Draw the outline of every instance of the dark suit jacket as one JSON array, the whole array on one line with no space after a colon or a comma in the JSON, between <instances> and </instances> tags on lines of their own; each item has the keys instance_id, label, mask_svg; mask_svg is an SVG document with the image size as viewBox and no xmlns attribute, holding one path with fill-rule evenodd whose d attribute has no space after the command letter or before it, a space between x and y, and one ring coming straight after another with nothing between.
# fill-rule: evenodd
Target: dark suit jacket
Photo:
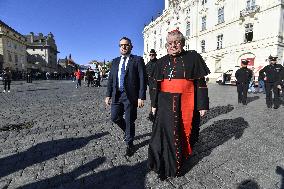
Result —
<instances>
[{"instance_id":1,"label":"dark suit jacket","mask_svg":"<svg viewBox=\"0 0 284 189\"><path fill-rule=\"evenodd\" d=\"M124 82L124 87L128 98L132 104L137 104L138 99L140 99L145 100L146 98L146 71L144 62L142 57L134 55L130 55L126 70ZM117 102L119 97L117 92L119 91L118 80L118 73L119 65L121 57L116 57L112 62L111 70L110 70L107 87L107 92L106 96L112 98L112 102Z\"/></svg>"}]
</instances>

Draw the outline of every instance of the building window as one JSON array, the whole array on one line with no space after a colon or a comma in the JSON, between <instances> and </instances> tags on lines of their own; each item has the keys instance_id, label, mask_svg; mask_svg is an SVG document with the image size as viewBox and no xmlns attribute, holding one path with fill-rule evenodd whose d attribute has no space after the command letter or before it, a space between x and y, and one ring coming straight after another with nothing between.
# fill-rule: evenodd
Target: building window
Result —
<instances>
[{"instance_id":1,"label":"building window","mask_svg":"<svg viewBox=\"0 0 284 189\"><path fill-rule=\"evenodd\" d=\"M202 26L201 30L203 31L206 30L206 16L203 16L202 19Z\"/></svg>"},{"instance_id":2,"label":"building window","mask_svg":"<svg viewBox=\"0 0 284 189\"><path fill-rule=\"evenodd\" d=\"M224 21L224 7L222 7L218 9L218 24L225 22Z\"/></svg>"},{"instance_id":3,"label":"building window","mask_svg":"<svg viewBox=\"0 0 284 189\"><path fill-rule=\"evenodd\" d=\"M205 51L205 40L202 40L201 43L201 52L204 53Z\"/></svg>"},{"instance_id":4,"label":"building window","mask_svg":"<svg viewBox=\"0 0 284 189\"><path fill-rule=\"evenodd\" d=\"M146 52L149 52L148 43L146 45Z\"/></svg>"},{"instance_id":5,"label":"building window","mask_svg":"<svg viewBox=\"0 0 284 189\"><path fill-rule=\"evenodd\" d=\"M207 0L202 0L202 5L203 5L207 3Z\"/></svg>"},{"instance_id":6,"label":"building window","mask_svg":"<svg viewBox=\"0 0 284 189\"><path fill-rule=\"evenodd\" d=\"M17 44L14 44L14 49L17 49Z\"/></svg>"},{"instance_id":7,"label":"building window","mask_svg":"<svg viewBox=\"0 0 284 189\"><path fill-rule=\"evenodd\" d=\"M18 63L18 57L15 53L15 63Z\"/></svg>"},{"instance_id":8,"label":"building window","mask_svg":"<svg viewBox=\"0 0 284 189\"><path fill-rule=\"evenodd\" d=\"M187 8L186 10L186 14L190 14L190 8Z\"/></svg>"},{"instance_id":9,"label":"building window","mask_svg":"<svg viewBox=\"0 0 284 189\"><path fill-rule=\"evenodd\" d=\"M10 53L8 51L8 58L9 62L12 62L12 57Z\"/></svg>"},{"instance_id":10,"label":"building window","mask_svg":"<svg viewBox=\"0 0 284 189\"><path fill-rule=\"evenodd\" d=\"M221 34L217 36L217 49L222 49L223 39L223 34Z\"/></svg>"},{"instance_id":11,"label":"building window","mask_svg":"<svg viewBox=\"0 0 284 189\"><path fill-rule=\"evenodd\" d=\"M222 71L221 66L221 61L220 60L216 60L215 63L215 72L221 72Z\"/></svg>"},{"instance_id":12,"label":"building window","mask_svg":"<svg viewBox=\"0 0 284 189\"><path fill-rule=\"evenodd\" d=\"M253 39L253 24L251 23L247 24L245 26L245 42L251 42Z\"/></svg>"},{"instance_id":13,"label":"building window","mask_svg":"<svg viewBox=\"0 0 284 189\"><path fill-rule=\"evenodd\" d=\"M156 41L154 41L154 49L156 49Z\"/></svg>"},{"instance_id":14,"label":"building window","mask_svg":"<svg viewBox=\"0 0 284 189\"><path fill-rule=\"evenodd\" d=\"M187 22L186 29L186 36L190 36L190 22Z\"/></svg>"},{"instance_id":15,"label":"building window","mask_svg":"<svg viewBox=\"0 0 284 189\"><path fill-rule=\"evenodd\" d=\"M246 9L249 10L253 10L255 7L255 0L247 0L247 5Z\"/></svg>"},{"instance_id":16,"label":"building window","mask_svg":"<svg viewBox=\"0 0 284 189\"><path fill-rule=\"evenodd\" d=\"M160 40L160 48L163 48L163 41L161 37Z\"/></svg>"}]
</instances>

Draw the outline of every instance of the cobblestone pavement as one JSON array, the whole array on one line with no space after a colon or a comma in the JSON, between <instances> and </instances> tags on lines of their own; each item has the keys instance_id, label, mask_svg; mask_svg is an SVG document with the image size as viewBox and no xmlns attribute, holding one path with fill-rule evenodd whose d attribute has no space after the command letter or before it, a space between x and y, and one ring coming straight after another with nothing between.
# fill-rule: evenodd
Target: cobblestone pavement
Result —
<instances>
[{"instance_id":1,"label":"cobblestone pavement","mask_svg":"<svg viewBox=\"0 0 284 189\"><path fill-rule=\"evenodd\" d=\"M127 189L160 188L170 189L175 188L209 189L222 188L235 189L249 188L258 189L256 188L271 189L284 188L284 116L283 105L277 110L265 108L265 94L249 94L249 102L247 106L237 104L236 90L235 86L220 86L213 84L209 85L211 109L203 120L200 133L200 140L194 149L194 153L185 166L185 175L181 177L160 181L156 174L147 170L147 147L151 132L151 124L146 118L149 108L149 100L144 108L138 110L138 118L136 122L136 138L135 142L136 152L131 158L124 157L125 149L121 131L110 122L110 109L105 107L103 101L106 88L83 87L76 89L73 81L34 81L33 83L13 82L11 93L0 93L0 188L48 189L52 188L69 189L88 188L86 189L115 188Z\"/></svg>"}]
</instances>

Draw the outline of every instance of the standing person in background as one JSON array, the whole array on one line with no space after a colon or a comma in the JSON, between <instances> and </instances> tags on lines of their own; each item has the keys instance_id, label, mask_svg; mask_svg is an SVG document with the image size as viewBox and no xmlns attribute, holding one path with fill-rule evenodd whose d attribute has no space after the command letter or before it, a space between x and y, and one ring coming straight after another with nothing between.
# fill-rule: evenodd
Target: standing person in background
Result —
<instances>
[{"instance_id":1,"label":"standing person in background","mask_svg":"<svg viewBox=\"0 0 284 189\"><path fill-rule=\"evenodd\" d=\"M27 83L32 83L32 72L30 71L28 71L27 76Z\"/></svg>"},{"instance_id":2,"label":"standing person in background","mask_svg":"<svg viewBox=\"0 0 284 189\"><path fill-rule=\"evenodd\" d=\"M185 38L180 31L175 30L168 33L166 46L168 54L158 60L156 65L154 77L155 79L155 89L152 113L156 115L149 145L148 158L148 165L149 169L155 171L162 180L168 177L174 177L179 175L184 162L192 153L192 147L198 140L200 120L200 116L204 116L209 107L208 89L206 83L205 78L210 72L206 64L200 54L195 51L184 51L183 48L185 44Z\"/></svg>"},{"instance_id":3,"label":"standing person in background","mask_svg":"<svg viewBox=\"0 0 284 189\"><path fill-rule=\"evenodd\" d=\"M86 72L87 86L88 88L89 86L90 85L93 78L92 74L90 70L90 68L88 68Z\"/></svg>"},{"instance_id":4,"label":"standing person in background","mask_svg":"<svg viewBox=\"0 0 284 189\"><path fill-rule=\"evenodd\" d=\"M83 76L83 74L80 69L81 68L77 68L77 70L74 75L75 75L77 81L76 86L77 89L80 85L81 88L81 80Z\"/></svg>"},{"instance_id":5,"label":"standing person in background","mask_svg":"<svg viewBox=\"0 0 284 189\"><path fill-rule=\"evenodd\" d=\"M260 76L265 82L266 100L266 104L268 108L272 108L272 104L274 104L274 109L278 109L280 107L280 103L279 96L280 95L279 82L282 71L284 69L282 65L278 64L277 63L277 59L278 57L269 55L271 56L268 57L270 64L266 66L259 72ZM273 90L274 98L272 98L272 97L272 92Z\"/></svg>"},{"instance_id":6,"label":"standing person in background","mask_svg":"<svg viewBox=\"0 0 284 189\"><path fill-rule=\"evenodd\" d=\"M96 86L99 87L101 87L101 74L100 69L97 69L98 74Z\"/></svg>"},{"instance_id":7,"label":"standing person in background","mask_svg":"<svg viewBox=\"0 0 284 189\"><path fill-rule=\"evenodd\" d=\"M253 74L252 70L248 69L247 66L249 61L244 59L241 63L241 68L236 71L235 75L237 82L238 101L238 103L242 103L243 105L247 105L247 95L249 87L249 85L253 76Z\"/></svg>"},{"instance_id":8,"label":"standing person in background","mask_svg":"<svg viewBox=\"0 0 284 189\"><path fill-rule=\"evenodd\" d=\"M150 52L149 57L150 55L150 60L146 65L146 69L148 77L147 83L149 88L149 94L151 102L154 102L153 98L154 96L154 89L153 91L154 85L154 81L155 83L153 76L154 76L154 72L157 60L156 55L157 57L157 55L154 49L151 49ZM154 120L154 116L152 112L153 103L152 105L151 103L150 112L148 118L149 120L153 122Z\"/></svg>"},{"instance_id":9,"label":"standing person in background","mask_svg":"<svg viewBox=\"0 0 284 189\"><path fill-rule=\"evenodd\" d=\"M124 140L126 143L126 156L132 156L134 152L134 147L133 143L135 134L135 121L137 118L137 107L142 108L144 105L144 101L146 98L146 74L145 65L142 57L130 54L133 47L130 39L126 37L120 38L119 44L120 52L121 56L116 58L112 61L112 65L109 74L106 97L105 102L107 106L111 105L111 120L121 128L124 133Z\"/></svg>"},{"instance_id":10,"label":"standing person in background","mask_svg":"<svg viewBox=\"0 0 284 189\"><path fill-rule=\"evenodd\" d=\"M254 80L255 82L254 68L254 67L251 68L252 74L252 75L251 79L249 83L249 87L248 92L251 93L255 93L256 91L255 87L255 83Z\"/></svg>"},{"instance_id":11,"label":"standing person in background","mask_svg":"<svg viewBox=\"0 0 284 189\"><path fill-rule=\"evenodd\" d=\"M10 67L8 67L4 69L3 78L4 86L4 91L3 89L4 94L6 91L7 89L9 93L10 91L10 86L12 78L12 74L9 68Z\"/></svg>"}]
</instances>

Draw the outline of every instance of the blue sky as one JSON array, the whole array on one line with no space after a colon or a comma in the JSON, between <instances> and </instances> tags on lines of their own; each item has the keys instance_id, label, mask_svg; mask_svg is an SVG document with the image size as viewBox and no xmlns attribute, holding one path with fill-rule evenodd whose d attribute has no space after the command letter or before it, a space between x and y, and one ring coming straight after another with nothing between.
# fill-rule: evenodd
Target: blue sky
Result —
<instances>
[{"instance_id":1,"label":"blue sky","mask_svg":"<svg viewBox=\"0 0 284 189\"><path fill-rule=\"evenodd\" d=\"M134 46L133 53L142 56L143 50L143 37L142 32L145 24L148 24L153 16L156 17L158 13L164 9L164 0L0 0L0 19L14 29L24 35L34 31L35 34L42 33L46 36L50 31L54 34L57 45L59 51L58 58L64 58L71 53L74 60L80 64L85 64L94 59L99 61L110 60L119 55L119 50L118 46L119 40L122 36L127 36L131 39Z\"/></svg>"}]
</instances>

